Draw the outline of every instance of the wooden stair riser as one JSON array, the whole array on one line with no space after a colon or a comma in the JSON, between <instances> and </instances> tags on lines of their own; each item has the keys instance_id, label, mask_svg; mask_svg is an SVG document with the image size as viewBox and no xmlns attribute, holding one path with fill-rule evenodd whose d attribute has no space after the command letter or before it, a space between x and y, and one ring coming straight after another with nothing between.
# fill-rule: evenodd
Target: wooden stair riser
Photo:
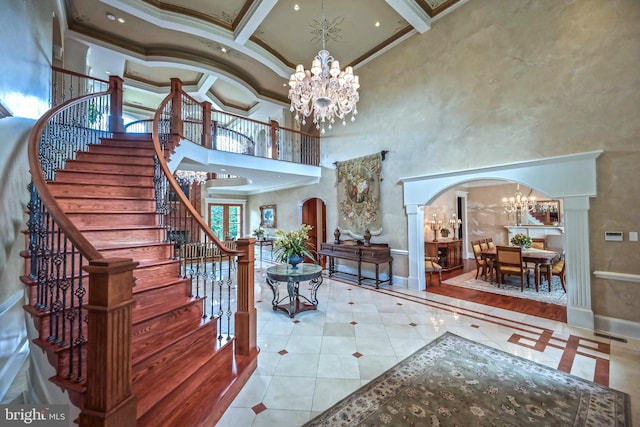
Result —
<instances>
[{"instance_id":1,"label":"wooden stair riser","mask_svg":"<svg viewBox=\"0 0 640 427\"><path fill-rule=\"evenodd\" d=\"M209 322L192 333L181 338L161 351L141 361L133 366L132 390L138 399L137 413L139 418L143 415L159 400L165 397L175 388L175 384L185 381L200 368L203 362L201 359L203 356L209 358L215 345L217 332L216 322ZM185 360L186 353L198 357L181 364L179 360ZM167 381L168 377L176 381Z\"/></svg>"},{"instance_id":2,"label":"wooden stair riser","mask_svg":"<svg viewBox=\"0 0 640 427\"><path fill-rule=\"evenodd\" d=\"M164 262L151 265L140 264L133 272L135 280L134 292L138 292L153 286L163 280L174 280L179 277L180 267L179 261Z\"/></svg>"},{"instance_id":3,"label":"wooden stair riser","mask_svg":"<svg viewBox=\"0 0 640 427\"><path fill-rule=\"evenodd\" d=\"M81 172L61 170L56 173L56 182L81 183L87 186L104 184L102 185L111 185L131 187L144 187L153 188L153 177L132 174L130 175L123 175L103 173L87 172Z\"/></svg>"},{"instance_id":4,"label":"wooden stair riser","mask_svg":"<svg viewBox=\"0 0 640 427\"><path fill-rule=\"evenodd\" d=\"M39 332L39 337L37 338L45 342L49 342L49 338L52 333L60 339L68 342L73 338L78 336L78 321L79 317L75 318L72 330L69 322L63 329L64 315L67 312L61 312L58 319L56 320L55 316L51 316L47 313L43 313L40 317L33 316L34 323L37 327ZM82 333L86 340L88 336L88 325L83 319L82 324ZM83 308L82 315L82 319L86 316L87 312ZM53 330L49 329L53 325ZM57 331L56 328L56 321L57 325Z\"/></svg>"},{"instance_id":5,"label":"wooden stair riser","mask_svg":"<svg viewBox=\"0 0 640 427\"><path fill-rule=\"evenodd\" d=\"M109 164L118 163L123 161L123 156L116 154L107 154L83 152L78 153L76 160L80 161L84 161L98 163L105 163ZM154 161L152 156L148 158L143 156L137 156L126 159L127 164L132 166L137 165L143 165L152 166L154 165Z\"/></svg>"},{"instance_id":6,"label":"wooden stair riser","mask_svg":"<svg viewBox=\"0 0 640 427\"><path fill-rule=\"evenodd\" d=\"M66 292L60 292L58 297L56 294L56 290L51 291L48 287L43 295L46 299L46 305L49 306L52 300L59 299L65 308L71 307L71 305L76 306L80 303L80 299L72 292L70 287ZM38 285L34 282L33 284L27 285L27 295L29 299L29 305L36 306L38 295ZM88 303L88 274L84 279L83 284L87 292L85 292L81 299L82 304L84 305Z\"/></svg>"},{"instance_id":7,"label":"wooden stair riser","mask_svg":"<svg viewBox=\"0 0 640 427\"><path fill-rule=\"evenodd\" d=\"M118 248L100 247L97 248L104 258L128 258L138 262L143 261L149 261L159 259L166 259L170 257L173 250L171 244L156 244L154 245L136 247L122 247Z\"/></svg>"},{"instance_id":8,"label":"wooden stair riser","mask_svg":"<svg viewBox=\"0 0 640 427\"><path fill-rule=\"evenodd\" d=\"M132 330L132 358L135 363L151 353L155 349L164 347L169 342L173 341L181 335L192 331L199 327L202 323L202 299L193 299L191 302L181 307L147 320L134 324Z\"/></svg>"},{"instance_id":9,"label":"wooden stair riser","mask_svg":"<svg viewBox=\"0 0 640 427\"><path fill-rule=\"evenodd\" d=\"M110 155L133 156L148 158L152 158L155 152L153 147L119 146L107 144L97 144L88 146L88 154L105 154Z\"/></svg>"},{"instance_id":10,"label":"wooden stair riser","mask_svg":"<svg viewBox=\"0 0 640 427\"><path fill-rule=\"evenodd\" d=\"M138 229L126 229L104 230L97 230L83 231L84 236L95 245L100 247L126 245L133 243L140 244L149 243L151 244L161 242L164 234L164 230L160 228L140 228Z\"/></svg>"},{"instance_id":11,"label":"wooden stair riser","mask_svg":"<svg viewBox=\"0 0 640 427\"><path fill-rule=\"evenodd\" d=\"M133 167L137 175L153 175L154 171L154 165L133 165L126 163L126 158L123 158L121 163L110 163L112 164L84 161L72 160L68 160L65 166L65 171L86 172L104 172L112 174L130 174Z\"/></svg>"},{"instance_id":12,"label":"wooden stair riser","mask_svg":"<svg viewBox=\"0 0 640 427\"><path fill-rule=\"evenodd\" d=\"M56 370L56 376L60 378L60 380L68 380L70 363L72 359L74 360L72 370L77 371L78 352L80 352L80 359L84 365L87 353L87 346L86 344L79 348L77 346L72 349L69 345L61 346L57 344L50 343L45 340L37 339L33 342L44 350L47 356L49 362ZM86 366L82 366L84 376L86 376ZM72 350L73 355L69 354ZM88 337L84 334L85 339Z\"/></svg>"},{"instance_id":13,"label":"wooden stair riser","mask_svg":"<svg viewBox=\"0 0 640 427\"><path fill-rule=\"evenodd\" d=\"M183 382L138 419L137 427L150 427L188 425L203 425L204 419L193 419L194 413L206 417L210 414L203 414L202 406L215 407L215 403L211 401L212 396L219 397L220 394L211 393L211 389L215 389L221 384L228 386L233 370L233 342L228 342L218 351L194 374L187 380Z\"/></svg>"},{"instance_id":14,"label":"wooden stair riser","mask_svg":"<svg viewBox=\"0 0 640 427\"><path fill-rule=\"evenodd\" d=\"M69 213L67 214L76 226L83 231L89 229L112 227L115 229L125 227L139 226L149 228L157 225L158 221L158 215L152 212L120 212L114 213L106 212L86 213Z\"/></svg>"},{"instance_id":15,"label":"wooden stair riser","mask_svg":"<svg viewBox=\"0 0 640 427\"><path fill-rule=\"evenodd\" d=\"M150 313L159 311L163 306L168 307L177 304L183 304L191 301L191 287L190 280L186 279L182 279L171 284L171 285L160 288L138 291L134 295L134 307L133 322L139 321L141 316L148 316Z\"/></svg>"},{"instance_id":16,"label":"wooden stair riser","mask_svg":"<svg viewBox=\"0 0 640 427\"><path fill-rule=\"evenodd\" d=\"M58 199L58 203L63 210L70 216L76 218L80 216L85 215L92 219L96 219L101 215L118 215L128 213L139 215L151 215L157 223L157 216L153 211L156 205L155 199L114 199L86 197L67 197Z\"/></svg>"},{"instance_id":17,"label":"wooden stair riser","mask_svg":"<svg viewBox=\"0 0 640 427\"><path fill-rule=\"evenodd\" d=\"M89 151L93 145L96 145L114 147L127 147L125 148L136 147L150 149L154 149L154 144L152 136L150 133L127 133L124 137L117 135L117 134L110 138L102 138L100 144L89 144Z\"/></svg>"},{"instance_id":18,"label":"wooden stair riser","mask_svg":"<svg viewBox=\"0 0 640 427\"><path fill-rule=\"evenodd\" d=\"M57 197L80 197L84 196L94 198L117 198L121 199L127 197L133 199L150 199L154 198L154 188L145 186L143 187L130 187L114 185L98 185L94 184L89 186L85 183L64 183L54 182L48 184L53 195Z\"/></svg>"},{"instance_id":19,"label":"wooden stair riser","mask_svg":"<svg viewBox=\"0 0 640 427\"><path fill-rule=\"evenodd\" d=\"M49 277L53 277L54 279L58 279L76 277L77 279L80 269L80 262L82 261L85 265L88 264L87 260L81 257L81 256L77 251L74 255L70 253L71 250L69 245L68 253L64 256L60 265L60 270L58 270L49 266ZM30 273L31 265L31 257L29 256L24 257L25 263L25 271ZM87 282L86 275L82 274L85 278L84 285L86 286ZM23 280L24 284L29 282Z\"/></svg>"}]
</instances>

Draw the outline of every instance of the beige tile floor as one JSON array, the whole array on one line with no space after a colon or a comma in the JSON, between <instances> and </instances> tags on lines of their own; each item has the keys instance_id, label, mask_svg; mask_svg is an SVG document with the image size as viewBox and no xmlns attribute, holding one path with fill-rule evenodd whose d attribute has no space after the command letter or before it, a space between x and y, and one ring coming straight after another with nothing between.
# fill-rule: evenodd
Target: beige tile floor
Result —
<instances>
[{"instance_id":1,"label":"beige tile floor","mask_svg":"<svg viewBox=\"0 0 640 427\"><path fill-rule=\"evenodd\" d=\"M265 268L270 264L257 262L256 267L256 305L258 312L258 345L260 349L257 369L218 423L218 427L276 426L292 427L301 425L445 332L450 332L554 368L568 364L571 374L594 381L597 366L599 372L608 365L608 386L627 393L631 396L632 417L635 425L640 425L640 341L630 340L626 343L597 337L589 331L569 327L565 324L519 313L394 286L377 289L324 278L318 292L319 310L300 313L292 319L282 312L274 312L271 307L272 292L265 282ZM544 337L549 338L547 345L531 348ZM598 343L610 344L610 350L605 346L599 350ZM301 293L308 289L301 283Z\"/></svg>"}]
</instances>

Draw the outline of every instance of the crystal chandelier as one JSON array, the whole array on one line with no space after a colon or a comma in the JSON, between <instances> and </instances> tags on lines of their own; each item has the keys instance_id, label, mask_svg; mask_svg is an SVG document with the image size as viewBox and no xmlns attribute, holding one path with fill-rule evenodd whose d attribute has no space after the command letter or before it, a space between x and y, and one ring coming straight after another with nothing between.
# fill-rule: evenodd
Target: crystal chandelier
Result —
<instances>
[{"instance_id":1,"label":"crystal chandelier","mask_svg":"<svg viewBox=\"0 0 640 427\"><path fill-rule=\"evenodd\" d=\"M190 185L195 182L201 185L205 183L208 179L208 173L204 171L177 170L175 173L175 177L180 185Z\"/></svg>"},{"instance_id":2,"label":"crystal chandelier","mask_svg":"<svg viewBox=\"0 0 640 427\"><path fill-rule=\"evenodd\" d=\"M514 196L509 198L503 198L502 201L505 211L510 214L515 214L516 225L521 225L523 217L530 210L534 208L535 204L535 197L528 198L521 193L520 189L519 184L517 184L516 192Z\"/></svg>"},{"instance_id":3,"label":"crystal chandelier","mask_svg":"<svg viewBox=\"0 0 640 427\"><path fill-rule=\"evenodd\" d=\"M351 121L355 121L357 110L356 105L359 99L358 89L360 85L358 76L354 75L352 67L348 66L342 72L338 61L333 58L325 48L326 38L326 26L324 0L322 0L322 48L314 59L310 70L305 70L303 65L297 65L295 73L291 75L289 82L290 89L288 97L292 100L290 111L296 113L295 118L298 121L302 120L302 125L306 124L305 118L313 113L313 122L320 131L321 135L325 135L325 123L328 122L328 129L331 130L336 117L346 125L346 116L351 112Z\"/></svg>"}]
</instances>

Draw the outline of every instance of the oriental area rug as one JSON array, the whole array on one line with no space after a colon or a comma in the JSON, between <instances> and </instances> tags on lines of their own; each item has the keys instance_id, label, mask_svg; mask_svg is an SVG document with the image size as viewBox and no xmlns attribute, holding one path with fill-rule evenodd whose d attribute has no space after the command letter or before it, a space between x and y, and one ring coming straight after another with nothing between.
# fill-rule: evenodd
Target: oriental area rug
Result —
<instances>
[{"instance_id":1,"label":"oriental area rug","mask_svg":"<svg viewBox=\"0 0 640 427\"><path fill-rule=\"evenodd\" d=\"M394 426L619 426L631 426L629 395L463 338L450 333L446 333L310 421L304 426Z\"/></svg>"},{"instance_id":2,"label":"oriental area rug","mask_svg":"<svg viewBox=\"0 0 640 427\"><path fill-rule=\"evenodd\" d=\"M550 292L546 279L542 281L538 292L536 292L533 274L530 275L530 285L528 288L526 278L523 292L521 291L520 278L516 276L505 276L505 283L498 286L497 282L486 281L482 279L480 275L475 280L476 270L443 280L443 284L452 285L477 290L515 297L530 299L543 302L566 306L567 302L567 296L562 287L558 276L552 276L551 290Z\"/></svg>"}]
</instances>

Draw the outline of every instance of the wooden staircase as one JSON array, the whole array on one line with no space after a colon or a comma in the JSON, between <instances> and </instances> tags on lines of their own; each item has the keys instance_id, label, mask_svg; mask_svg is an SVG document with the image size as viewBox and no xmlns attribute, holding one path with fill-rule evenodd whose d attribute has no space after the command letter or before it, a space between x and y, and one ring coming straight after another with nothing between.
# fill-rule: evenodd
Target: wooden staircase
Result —
<instances>
[{"instance_id":1,"label":"wooden staircase","mask_svg":"<svg viewBox=\"0 0 640 427\"><path fill-rule=\"evenodd\" d=\"M57 171L55 181L49 183L49 188L64 211L82 233L105 258L130 258L139 264L134 271L131 360L121 362L131 364L131 389L137 400L137 426L185 426L214 425L256 366L256 357L245 358L234 355L234 339L219 339L216 321L203 316L203 298L193 297L189 278L180 278L180 260L172 259L172 243L163 241L165 230L158 226L154 195L154 144L149 135L133 136L123 134L117 138L102 140L102 144L90 145L87 151L78 153L76 160L68 160L64 169ZM73 403L82 409L85 401L86 385L66 378L68 362L66 347L48 342L50 322L48 314L26 306L41 334L34 342L45 350L58 374L50 380L68 391ZM31 288L32 302L35 283L27 276L23 276L22 281Z\"/></svg>"}]
</instances>

